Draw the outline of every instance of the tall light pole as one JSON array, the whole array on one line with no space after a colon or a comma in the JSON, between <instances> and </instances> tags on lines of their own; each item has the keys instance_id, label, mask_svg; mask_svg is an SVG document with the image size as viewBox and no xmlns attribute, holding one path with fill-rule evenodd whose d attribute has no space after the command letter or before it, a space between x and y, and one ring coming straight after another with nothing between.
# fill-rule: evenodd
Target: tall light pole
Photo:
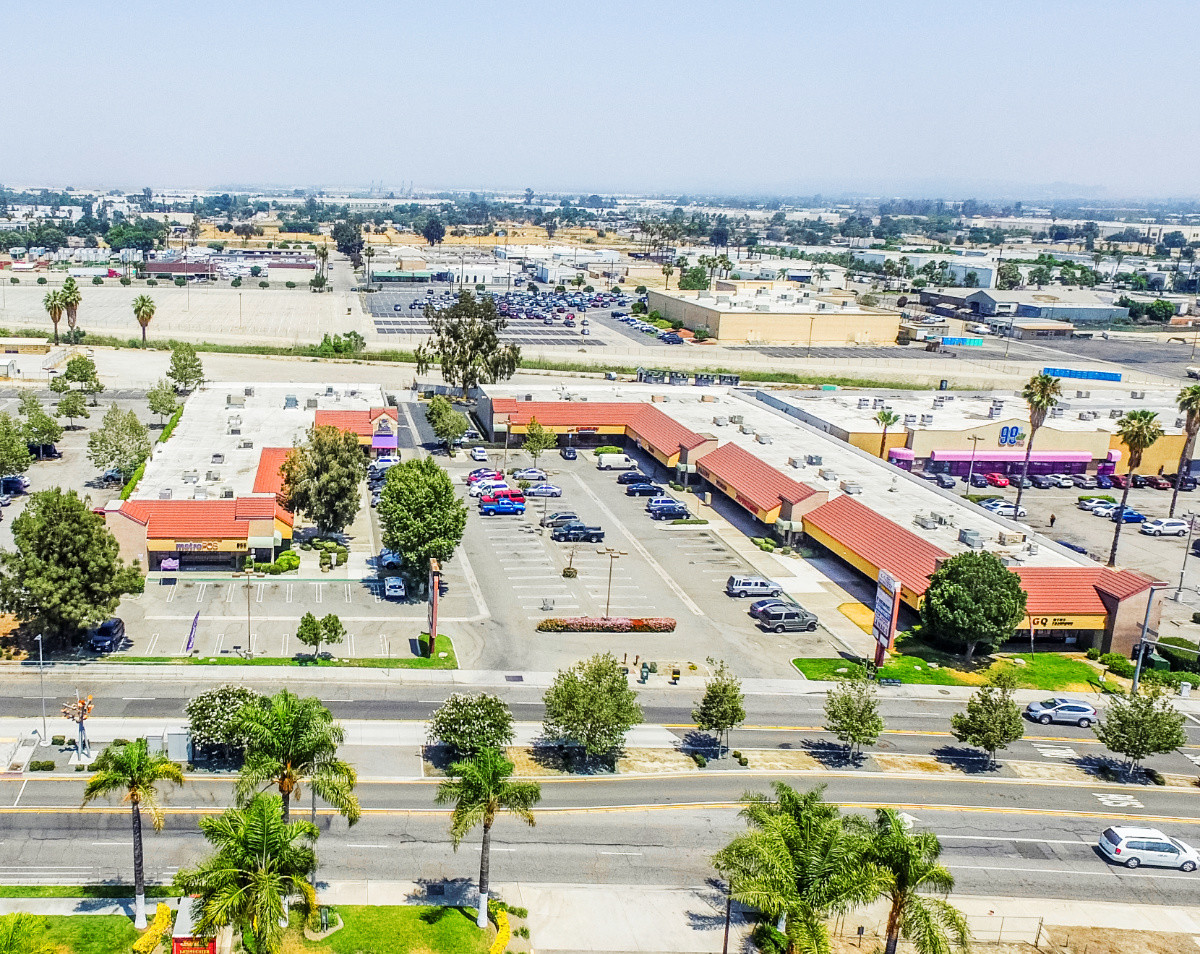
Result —
<instances>
[{"instance_id":1,"label":"tall light pole","mask_svg":"<svg viewBox=\"0 0 1200 954\"><path fill-rule=\"evenodd\" d=\"M1147 644L1146 639L1150 614L1152 609L1155 592L1166 588L1166 584L1152 584L1148 591L1147 606L1142 625L1140 639L1136 645L1137 655L1134 673L1131 688L1131 696L1136 696L1138 691L1143 661Z\"/></svg>"},{"instance_id":2,"label":"tall light pole","mask_svg":"<svg viewBox=\"0 0 1200 954\"><path fill-rule=\"evenodd\" d=\"M609 618L610 614L613 567L616 560L628 553L611 548L597 548L597 554L608 556L610 560L607 589L605 618Z\"/></svg>"},{"instance_id":3,"label":"tall light pole","mask_svg":"<svg viewBox=\"0 0 1200 954\"><path fill-rule=\"evenodd\" d=\"M985 438L979 435L971 435L966 439L972 442L972 450L969 465L968 474L966 480L969 494L971 485L971 480L975 458L977 443Z\"/></svg>"},{"instance_id":4,"label":"tall light pole","mask_svg":"<svg viewBox=\"0 0 1200 954\"><path fill-rule=\"evenodd\" d=\"M1173 599L1177 602L1181 600L1181 594L1184 584L1184 579L1188 558L1190 553L1193 534L1195 525L1196 515L1190 512L1185 515L1188 521L1189 530L1181 567L1180 574L1179 583ZM1177 475L1177 481L1182 479L1182 475Z\"/></svg>"},{"instance_id":5,"label":"tall light pole","mask_svg":"<svg viewBox=\"0 0 1200 954\"><path fill-rule=\"evenodd\" d=\"M42 737L40 741L40 746L48 746L51 744L48 734L46 714L46 703L44 685L44 668L43 645L43 636L40 634L35 637L38 644L39 652L39 676L41 700L42 718L43 726Z\"/></svg>"}]
</instances>

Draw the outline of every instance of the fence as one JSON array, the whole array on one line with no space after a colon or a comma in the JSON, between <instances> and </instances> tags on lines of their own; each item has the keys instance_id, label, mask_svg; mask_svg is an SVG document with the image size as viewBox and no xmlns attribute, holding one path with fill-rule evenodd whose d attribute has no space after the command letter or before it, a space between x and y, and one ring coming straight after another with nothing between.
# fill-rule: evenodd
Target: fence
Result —
<instances>
[{"instance_id":1,"label":"fence","mask_svg":"<svg viewBox=\"0 0 1200 954\"><path fill-rule=\"evenodd\" d=\"M1009 943L1027 943L1042 951L1043 944L1049 941L1045 931L1043 919L1039 917L966 915L973 942L978 945ZM852 915L839 922L835 933L842 937L876 937L874 926L862 929ZM913 950L910 944L902 941L899 950L906 953ZM1048 946L1045 950L1055 950Z\"/></svg>"}]
</instances>

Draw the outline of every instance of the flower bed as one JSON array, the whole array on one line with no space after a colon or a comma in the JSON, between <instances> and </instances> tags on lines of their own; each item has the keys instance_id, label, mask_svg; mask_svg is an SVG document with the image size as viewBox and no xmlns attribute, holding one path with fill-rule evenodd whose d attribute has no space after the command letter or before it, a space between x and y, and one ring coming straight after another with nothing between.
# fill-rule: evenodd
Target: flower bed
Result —
<instances>
[{"instance_id":1,"label":"flower bed","mask_svg":"<svg viewBox=\"0 0 1200 954\"><path fill-rule=\"evenodd\" d=\"M538 623L537 632L600 632L615 633L638 632L663 633L673 632L676 627L676 620L672 618L587 617L586 617L570 617L566 618L545 618Z\"/></svg>"}]
</instances>

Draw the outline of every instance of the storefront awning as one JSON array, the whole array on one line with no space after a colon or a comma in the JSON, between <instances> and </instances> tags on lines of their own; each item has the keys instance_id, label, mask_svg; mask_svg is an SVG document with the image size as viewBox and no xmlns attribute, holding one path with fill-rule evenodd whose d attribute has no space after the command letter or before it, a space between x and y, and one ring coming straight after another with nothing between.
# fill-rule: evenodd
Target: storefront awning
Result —
<instances>
[{"instance_id":1,"label":"storefront awning","mask_svg":"<svg viewBox=\"0 0 1200 954\"><path fill-rule=\"evenodd\" d=\"M949 461L969 461L973 458L978 461L1024 461L1026 451L1018 449L982 449L973 454L970 450L933 450L930 454L930 460ZM1089 451L1033 451L1030 456L1030 461L1034 463L1090 463L1093 458Z\"/></svg>"},{"instance_id":2,"label":"storefront awning","mask_svg":"<svg viewBox=\"0 0 1200 954\"><path fill-rule=\"evenodd\" d=\"M372 449L388 449L393 450L398 448L398 436L395 434L386 434L378 433L373 436L372 445Z\"/></svg>"}]
</instances>

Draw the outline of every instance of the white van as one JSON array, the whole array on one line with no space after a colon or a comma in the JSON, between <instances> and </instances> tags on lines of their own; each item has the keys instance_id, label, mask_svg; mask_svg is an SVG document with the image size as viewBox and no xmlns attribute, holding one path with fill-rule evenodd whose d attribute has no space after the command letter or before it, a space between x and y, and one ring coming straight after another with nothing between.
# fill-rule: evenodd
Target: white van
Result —
<instances>
[{"instance_id":1,"label":"white van","mask_svg":"<svg viewBox=\"0 0 1200 954\"><path fill-rule=\"evenodd\" d=\"M384 594L386 598L404 599L407 595L403 578L399 577L387 577L384 582Z\"/></svg>"},{"instance_id":2,"label":"white van","mask_svg":"<svg viewBox=\"0 0 1200 954\"><path fill-rule=\"evenodd\" d=\"M600 454L597 460L597 467L601 470L610 470L614 469L623 470L629 470L637 468L637 463L625 454Z\"/></svg>"},{"instance_id":3,"label":"white van","mask_svg":"<svg viewBox=\"0 0 1200 954\"><path fill-rule=\"evenodd\" d=\"M470 497L492 496L497 490L506 490L510 489L506 481L498 480L480 480L471 485L469 492Z\"/></svg>"}]
</instances>

